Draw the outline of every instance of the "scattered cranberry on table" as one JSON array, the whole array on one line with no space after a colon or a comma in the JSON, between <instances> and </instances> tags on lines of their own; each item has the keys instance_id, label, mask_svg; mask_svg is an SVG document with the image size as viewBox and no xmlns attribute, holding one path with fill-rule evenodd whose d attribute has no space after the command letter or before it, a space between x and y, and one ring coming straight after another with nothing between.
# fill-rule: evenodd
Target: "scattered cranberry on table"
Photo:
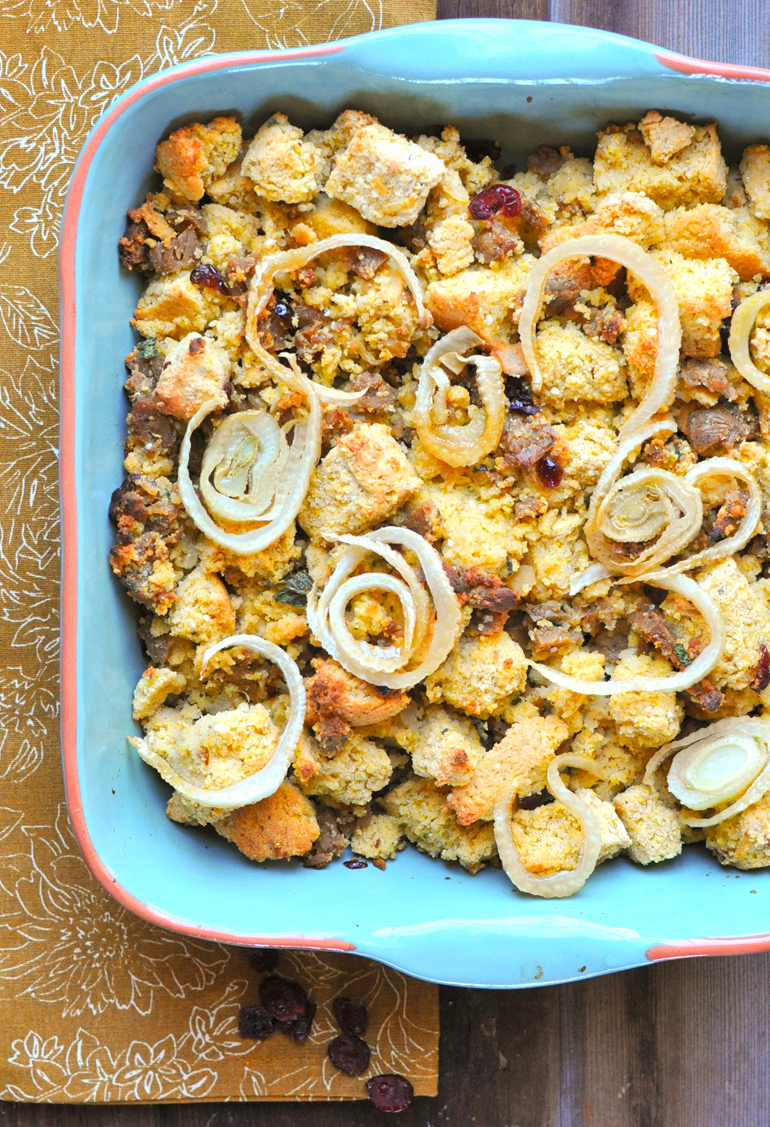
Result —
<instances>
[{"instance_id":1,"label":"scattered cranberry on table","mask_svg":"<svg viewBox=\"0 0 770 1127\"><path fill-rule=\"evenodd\" d=\"M365 1006L345 996L334 999L332 1006L334 1016L342 1032L358 1037L363 1037L366 1032L368 1021L367 1011Z\"/></svg>"},{"instance_id":2,"label":"scattered cranberry on table","mask_svg":"<svg viewBox=\"0 0 770 1127\"><path fill-rule=\"evenodd\" d=\"M278 976L270 976L262 980L259 989L259 996L262 1004L273 1019L282 1022L293 1022L305 1014L308 1003L307 995L300 985L286 980Z\"/></svg>"},{"instance_id":3,"label":"scattered cranberry on table","mask_svg":"<svg viewBox=\"0 0 770 1127\"><path fill-rule=\"evenodd\" d=\"M239 1017L238 1031L241 1037L261 1041L268 1039L273 1034L275 1027L273 1021L265 1008L261 1005L241 1006Z\"/></svg>"},{"instance_id":4,"label":"scattered cranberry on table","mask_svg":"<svg viewBox=\"0 0 770 1127\"><path fill-rule=\"evenodd\" d=\"M370 1048L360 1037L343 1034L333 1039L327 1050L329 1058L334 1066L339 1070L351 1076L355 1076L363 1074L369 1066L370 1056Z\"/></svg>"},{"instance_id":5,"label":"scattered cranberry on table","mask_svg":"<svg viewBox=\"0 0 770 1127\"><path fill-rule=\"evenodd\" d=\"M386 1074L371 1078L366 1083L367 1094L379 1111L390 1113L397 1113L405 1110L411 1105L414 1094L412 1085L405 1077L394 1074Z\"/></svg>"}]
</instances>

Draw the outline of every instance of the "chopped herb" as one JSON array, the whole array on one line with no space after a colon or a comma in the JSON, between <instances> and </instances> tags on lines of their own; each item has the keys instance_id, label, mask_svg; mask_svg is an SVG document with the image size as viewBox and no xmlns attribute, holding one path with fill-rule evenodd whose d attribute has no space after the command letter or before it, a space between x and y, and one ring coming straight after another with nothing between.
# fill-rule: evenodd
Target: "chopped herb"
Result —
<instances>
[{"instance_id":1,"label":"chopped herb","mask_svg":"<svg viewBox=\"0 0 770 1127\"><path fill-rule=\"evenodd\" d=\"M158 355L156 340L150 337L138 343L135 347L135 351L141 359L148 360L152 359Z\"/></svg>"},{"instance_id":2,"label":"chopped herb","mask_svg":"<svg viewBox=\"0 0 770 1127\"><path fill-rule=\"evenodd\" d=\"M674 646L674 653L682 665L686 666L690 664L692 660L687 651L682 643L676 643Z\"/></svg>"},{"instance_id":3,"label":"chopped herb","mask_svg":"<svg viewBox=\"0 0 770 1127\"><path fill-rule=\"evenodd\" d=\"M276 601L303 608L307 603L307 596L313 585L313 581L306 571L297 571L287 577L283 586L275 594Z\"/></svg>"}]
</instances>

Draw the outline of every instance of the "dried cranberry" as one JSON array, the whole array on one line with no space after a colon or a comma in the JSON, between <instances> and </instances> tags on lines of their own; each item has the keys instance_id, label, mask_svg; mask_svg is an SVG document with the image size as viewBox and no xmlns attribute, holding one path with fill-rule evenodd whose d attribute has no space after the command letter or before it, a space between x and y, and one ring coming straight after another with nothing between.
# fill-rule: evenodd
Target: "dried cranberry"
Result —
<instances>
[{"instance_id":1,"label":"dried cranberry","mask_svg":"<svg viewBox=\"0 0 770 1127\"><path fill-rule=\"evenodd\" d=\"M195 267L190 274L190 281L199 286L211 289L225 295L230 295L230 289L222 276L216 268L208 264L203 264Z\"/></svg>"},{"instance_id":2,"label":"dried cranberry","mask_svg":"<svg viewBox=\"0 0 770 1127\"><path fill-rule=\"evenodd\" d=\"M275 1022L276 1029L284 1035L300 1043L304 1043L308 1038L317 1010L317 1005L308 999L306 1006L306 1012L293 1022Z\"/></svg>"},{"instance_id":3,"label":"dried cranberry","mask_svg":"<svg viewBox=\"0 0 770 1127\"><path fill-rule=\"evenodd\" d=\"M358 859L352 859L343 863L345 867L353 870L362 869L368 867L368 863L366 861Z\"/></svg>"},{"instance_id":4,"label":"dried cranberry","mask_svg":"<svg viewBox=\"0 0 770 1127\"><path fill-rule=\"evenodd\" d=\"M370 1048L360 1037L343 1034L334 1039L329 1045L327 1050L329 1058L334 1066L339 1070L351 1076L360 1075L364 1073L368 1067L370 1058Z\"/></svg>"},{"instance_id":5,"label":"dried cranberry","mask_svg":"<svg viewBox=\"0 0 770 1127\"><path fill-rule=\"evenodd\" d=\"M251 965L258 973L268 973L274 971L279 961L279 952L275 949L265 948L250 949L248 957Z\"/></svg>"},{"instance_id":6,"label":"dried cranberry","mask_svg":"<svg viewBox=\"0 0 770 1127\"><path fill-rule=\"evenodd\" d=\"M338 997L332 1002L332 1007L335 1018L342 1032L361 1037L365 1034L368 1022L368 1014L365 1006L347 997Z\"/></svg>"},{"instance_id":7,"label":"dried cranberry","mask_svg":"<svg viewBox=\"0 0 770 1127\"><path fill-rule=\"evenodd\" d=\"M517 412L527 415L534 415L540 413L540 407L533 399L531 389L525 378L520 376L505 376L505 390L508 401L508 409L513 412Z\"/></svg>"},{"instance_id":8,"label":"dried cranberry","mask_svg":"<svg viewBox=\"0 0 770 1127\"><path fill-rule=\"evenodd\" d=\"M518 808L525 810L532 810L551 803L555 800L548 791L544 790L543 791L524 797L518 799Z\"/></svg>"},{"instance_id":9,"label":"dried cranberry","mask_svg":"<svg viewBox=\"0 0 770 1127\"><path fill-rule=\"evenodd\" d=\"M770 685L770 653L764 644L760 644L759 650L760 655L754 679L750 687L760 693Z\"/></svg>"},{"instance_id":10,"label":"dried cranberry","mask_svg":"<svg viewBox=\"0 0 770 1127\"><path fill-rule=\"evenodd\" d=\"M560 485L564 475L564 468L553 458L549 455L544 455L536 464L536 470L539 478L543 485L548 488L555 489Z\"/></svg>"},{"instance_id":11,"label":"dried cranberry","mask_svg":"<svg viewBox=\"0 0 770 1127\"><path fill-rule=\"evenodd\" d=\"M240 1007L238 1030L241 1037L260 1041L264 1041L274 1033L274 1024L272 1018L264 1007L260 1005Z\"/></svg>"},{"instance_id":12,"label":"dried cranberry","mask_svg":"<svg viewBox=\"0 0 770 1127\"><path fill-rule=\"evenodd\" d=\"M291 982L277 976L264 978L260 985L259 990L260 1000L272 1018L278 1021L287 1022L295 1021L306 1012L308 1001L306 993L299 984Z\"/></svg>"},{"instance_id":13,"label":"dried cranberry","mask_svg":"<svg viewBox=\"0 0 770 1127\"><path fill-rule=\"evenodd\" d=\"M517 190L505 184L496 184L483 190L471 199L469 205L469 211L472 218L478 220L485 220L497 215L501 215L506 218L515 218L521 213L522 207L521 196Z\"/></svg>"},{"instance_id":14,"label":"dried cranberry","mask_svg":"<svg viewBox=\"0 0 770 1127\"><path fill-rule=\"evenodd\" d=\"M412 1102L414 1094L413 1087L409 1080L402 1076L393 1074L387 1074L371 1078L366 1083L367 1094L372 1102L379 1111L390 1113L397 1113L408 1109Z\"/></svg>"}]
</instances>

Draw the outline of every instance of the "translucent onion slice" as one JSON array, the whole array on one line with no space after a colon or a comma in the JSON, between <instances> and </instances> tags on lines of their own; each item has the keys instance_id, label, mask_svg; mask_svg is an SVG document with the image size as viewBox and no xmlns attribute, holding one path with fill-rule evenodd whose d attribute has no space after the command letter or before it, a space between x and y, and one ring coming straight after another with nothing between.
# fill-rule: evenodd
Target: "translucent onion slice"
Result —
<instances>
[{"instance_id":1,"label":"translucent onion slice","mask_svg":"<svg viewBox=\"0 0 770 1127\"><path fill-rule=\"evenodd\" d=\"M548 681L560 687L588 696L607 696L630 692L677 692L685 689L706 677L720 659L724 650L726 635L723 617L711 597L693 580L687 576L669 573L668 568L643 575L644 582L668 590L685 598L696 606L706 621L710 632L709 643L692 663L682 670L665 677L634 676L626 679L594 682L570 676L552 668L529 660L528 664Z\"/></svg>"},{"instance_id":2,"label":"translucent onion slice","mask_svg":"<svg viewBox=\"0 0 770 1127\"><path fill-rule=\"evenodd\" d=\"M743 378L754 387L766 395L770 395L770 377L757 368L750 356L750 336L760 311L770 303L770 290L765 289L746 298L738 305L732 316L728 344L730 354L733 364Z\"/></svg>"},{"instance_id":3,"label":"translucent onion slice","mask_svg":"<svg viewBox=\"0 0 770 1127\"><path fill-rule=\"evenodd\" d=\"M216 430L204 453L200 478L200 492L209 513L231 522L268 520L279 482L283 476L290 451L284 432L275 418L263 411L243 411L228 416Z\"/></svg>"},{"instance_id":4,"label":"translucent onion slice","mask_svg":"<svg viewBox=\"0 0 770 1127\"><path fill-rule=\"evenodd\" d=\"M388 526L361 536L343 536L333 538L348 546L320 596L314 587L308 596L307 617L311 631L323 648L349 672L370 683L393 689L408 689L429 675L444 661L455 644L462 621L459 604L443 569L439 555L425 539L408 529ZM405 636L403 646L382 648L353 638L345 621L345 610L352 597L364 591L388 590L400 600L404 614ZM377 554L401 576L400 580L384 573L370 572L351 577L369 553ZM416 555L427 584L430 600L411 565L391 546L399 543ZM423 652L431 621L431 599L435 621L427 650ZM408 667L413 660L418 662L412 669Z\"/></svg>"},{"instance_id":5,"label":"translucent onion slice","mask_svg":"<svg viewBox=\"0 0 770 1127\"><path fill-rule=\"evenodd\" d=\"M219 404L217 400L210 400L203 404L189 422L180 447L178 478L179 494L186 511L198 529L214 542L239 555L252 554L269 547L286 532L294 520L307 492L310 479L321 452L321 407L310 380L302 376L299 386L293 373L287 369L288 375L307 395L309 406L308 419L294 423L294 441L281 465L283 470L271 486L272 492L266 500L262 515L254 518L267 520L262 527L241 533L227 533L212 518L199 498L191 480L188 467L192 435L200 424ZM265 475L263 485L273 481ZM220 505L226 505L223 496ZM255 506L263 503L255 500Z\"/></svg>"},{"instance_id":6,"label":"translucent onion slice","mask_svg":"<svg viewBox=\"0 0 770 1127\"><path fill-rule=\"evenodd\" d=\"M538 391L542 384L542 372L535 347L535 325L540 313L544 288L549 272L561 262L574 257L600 257L613 260L630 270L645 285L658 309L658 347L653 380L646 396L621 429L619 440L633 434L671 402L674 396L681 341L681 332L676 295L672 283L663 269L650 255L629 239L617 234L582 236L566 241L538 259L529 276L528 286L519 321L519 333L525 358L529 366L533 391Z\"/></svg>"},{"instance_id":7,"label":"translucent onion slice","mask_svg":"<svg viewBox=\"0 0 770 1127\"><path fill-rule=\"evenodd\" d=\"M573 576L570 582L569 595L574 596L587 587L607 578L613 578L613 573L608 570L603 564L595 563L588 566L583 572Z\"/></svg>"},{"instance_id":8,"label":"translucent onion slice","mask_svg":"<svg viewBox=\"0 0 770 1127\"><path fill-rule=\"evenodd\" d=\"M657 791L656 771L667 758L674 756L667 781L669 791L689 810L701 810L714 807L734 799L731 804L709 818L698 818L683 812L680 816L684 823L693 827L709 827L734 816L762 798L770 789L770 719L743 717L721 720L661 748L650 758L645 771L644 782Z\"/></svg>"},{"instance_id":9,"label":"translucent onion slice","mask_svg":"<svg viewBox=\"0 0 770 1127\"><path fill-rule=\"evenodd\" d=\"M284 780L303 729L306 707L304 683L298 667L285 651L276 645L255 635L242 634L231 636L207 648L202 655L201 676L215 654L224 649L238 646L274 662L281 670L289 692L290 711L276 748L268 763L257 772L227 787L212 789L197 786L176 773L166 758L151 750L144 739L129 736L129 741L144 761L157 770L164 780L185 798L205 807L229 811L258 802L274 793Z\"/></svg>"},{"instance_id":10,"label":"translucent onion slice","mask_svg":"<svg viewBox=\"0 0 770 1127\"><path fill-rule=\"evenodd\" d=\"M761 516L762 498L759 486L753 474L737 461L726 457L713 457L698 463L689 470L684 479L687 483L700 487L701 483L708 478L721 476L732 477L746 486L749 493L749 502L739 527L734 534L670 567L669 571L682 571L694 568L735 553L744 547L754 535Z\"/></svg>"},{"instance_id":11,"label":"translucent onion slice","mask_svg":"<svg viewBox=\"0 0 770 1127\"><path fill-rule=\"evenodd\" d=\"M591 555L611 571L629 576L638 576L659 566L683 550L700 531L703 518L703 506L700 492L693 483L668 471L650 466L643 466L616 482L590 515L584 531ZM633 560L619 560L612 550L611 541L649 543Z\"/></svg>"},{"instance_id":12,"label":"translucent onion slice","mask_svg":"<svg viewBox=\"0 0 770 1127\"><path fill-rule=\"evenodd\" d=\"M468 328L462 327L452 331L435 343L426 355L421 369L413 415L418 434L425 448L436 457L455 467L473 465L498 446L505 418L506 402L501 363L493 357L482 355L463 356L469 349L483 344L481 339ZM450 384L443 367L458 373L468 362L477 368L477 384L484 411L478 411L467 425L447 425L446 393Z\"/></svg>"},{"instance_id":13,"label":"translucent onion slice","mask_svg":"<svg viewBox=\"0 0 770 1127\"><path fill-rule=\"evenodd\" d=\"M558 773L564 767L575 767L601 777L593 760L578 755L564 754L552 758L547 771L547 786L551 794L579 819L583 836L576 868L544 876L536 876L526 870L521 862L511 829L511 808L514 792L508 789L496 800L494 812L494 832L501 863L510 880L519 891L546 898L560 898L570 896L581 888L595 869L601 849L601 831L597 816L587 803L568 789Z\"/></svg>"}]
</instances>

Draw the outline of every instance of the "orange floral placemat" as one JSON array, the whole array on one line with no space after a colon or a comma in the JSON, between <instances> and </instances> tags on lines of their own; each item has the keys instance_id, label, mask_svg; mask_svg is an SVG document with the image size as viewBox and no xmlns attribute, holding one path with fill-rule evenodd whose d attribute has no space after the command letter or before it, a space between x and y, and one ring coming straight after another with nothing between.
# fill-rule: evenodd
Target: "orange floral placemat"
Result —
<instances>
[{"instance_id":1,"label":"orange floral placemat","mask_svg":"<svg viewBox=\"0 0 770 1127\"><path fill-rule=\"evenodd\" d=\"M301 1046L279 1034L262 1043L243 1041L236 1033L239 1007L256 1001L259 978L243 952L154 929L113 902L90 877L75 847L64 811L58 740L57 280L55 251L64 196L77 154L93 122L135 81L163 67L210 52L300 45L435 17L435 0L0 0L0 653L0 1004L0 1100L68 1102L362 1098L363 1082L334 1070L325 1054L335 1030L330 1004L341 992L364 1001L370 1009L371 1073L393 1071L409 1075L418 1094L436 1094L438 1020L437 989L353 956L282 953L279 972L304 984L319 1007L310 1041Z\"/></svg>"}]
</instances>

